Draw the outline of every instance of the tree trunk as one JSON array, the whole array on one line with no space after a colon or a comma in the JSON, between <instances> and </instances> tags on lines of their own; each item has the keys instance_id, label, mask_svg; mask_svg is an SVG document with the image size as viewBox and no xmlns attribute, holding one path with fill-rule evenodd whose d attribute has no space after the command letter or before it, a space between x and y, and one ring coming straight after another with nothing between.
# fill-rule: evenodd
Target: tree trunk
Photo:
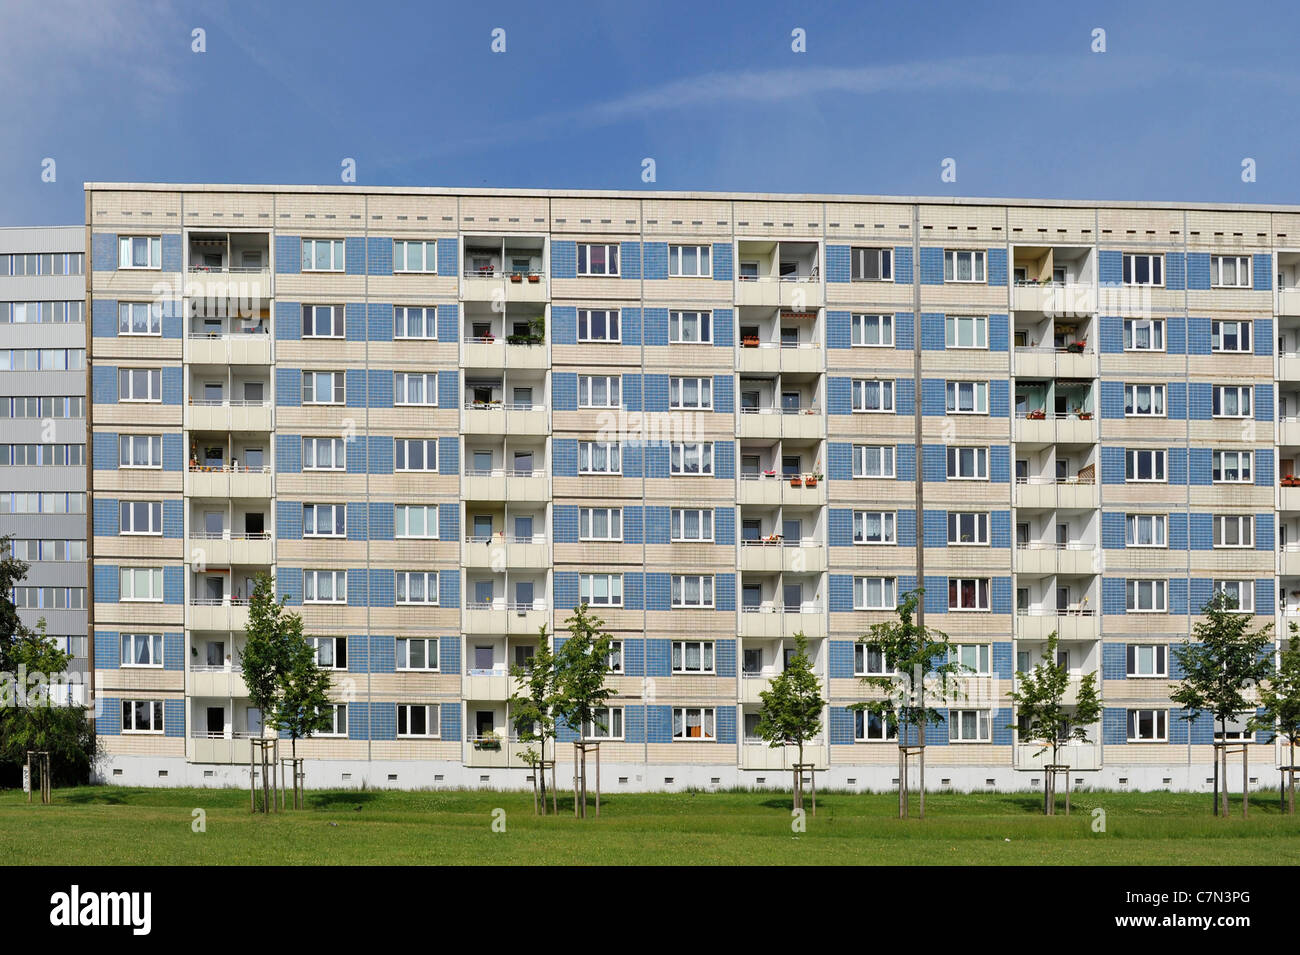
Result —
<instances>
[{"instance_id":1,"label":"tree trunk","mask_svg":"<svg viewBox=\"0 0 1300 955\"><path fill-rule=\"evenodd\" d=\"M1291 767L1288 773L1289 780L1288 793L1288 812L1293 815L1295 811L1295 774L1294 770L1295 762L1295 743L1292 739L1289 744L1289 750L1290 754L1289 761Z\"/></svg>"}]
</instances>

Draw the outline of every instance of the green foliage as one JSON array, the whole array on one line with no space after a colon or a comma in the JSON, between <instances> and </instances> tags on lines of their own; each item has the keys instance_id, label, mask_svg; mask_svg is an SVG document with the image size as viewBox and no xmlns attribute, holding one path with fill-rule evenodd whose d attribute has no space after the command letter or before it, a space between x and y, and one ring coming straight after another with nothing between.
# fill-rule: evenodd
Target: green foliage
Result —
<instances>
[{"instance_id":1,"label":"green foliage","mask_svg":"<svg viewBox=\"0 0 1300 955\"><path fill-rule=\"evenodd\" d=\"M1286 646L1281 652L1278 668L1260 688L1260 702L1263 712L1251 720L1251 729L1275 731L1292 746L1300 742L1300 627L1292 621Z\"/></svg>"},{"instance_id":2,"label":"green foliage","mask_svg":"<svg viewBox=\"0 0 1300 955\"><path fill-rule=\"evenodd\" d=\"M280 694L273 711L271 725L288 732L296 756L296 741L301 738L309 738L317 732L329 730L332 726L332 707L328 695L332 687L331 676L317 665L314 647L301 636L301 622L295 613L292 617L298 621L298 633L288 641L288 666L280 680Z\"/></svg>"},{"instance_id":3,"label":"green foliage","mask_svg":"<svg viewBox=\"0 0 1300 955\"><path fill-rule=\"evenodd\" d=\"M528 765L535 765L545 757L547 741L555 738L555 721L554 710L558 700L556 655L550 649L546 626L542 625L539 631L539 643L528 667L512 666L511 673L522 692L517 689L508 701L508 710L517 736L523 743L539 742L540 753L529 748L523 755Z\"/></svg>"},{"instance_id":4,"label":"green foliage","mask_svg":"<svg viewBox=\"0 0 1300 955\"><path fill-rule=\"evenodd\" d=\"M565 621L570 635L555 654L556 672L554 714L580 734L585 726L596 721L596 711L604 707L609 697L616 695L616 691L605 686L612 640L609 634L603 631L604 619L591 614L585 602Z\"/></svg>"},{"instance_id":5,"label":"green foliage","mask_svg":"<svg viewBox=\"0 0 1300 955\"><path fill-rule=\"evenodd\" d=\"M1018 686L1009 696L1023 722L1021 737L1024 741L1040 743L1039 756L1049 748L1052 752L1051 763L1057 765L1059 746L1071 741L1088 742L1087 727L1097 722L1102 712L1102 702L1097 685L1097 673L1091 672L1081 678L1074 705L1062 703L1070 687L1070 675L1066 666L1057 662L1058 635L1054 631L1048 638L1044 657L1030 672L1018 674Z\"/></svg>"},{"instance_id":6,"label":"green foliage","mask_svg":"<svg viewBox=\"0 0 1300 955\"><path fill-rule=\"evenodd\" d=\"M760 693L762 708L756 731L758 736L774 747L793 743L799 747L799 762L803 762L803 748L805 741L816 736L822 727L822 715L826 702L821 693L821 685L807 654L807 640L801 631L795 637L795 652L788 661L785 670L772 680L768 689Z\"/></svg>"},{"instance_id":7,"label":"green foliage","mask_svg":"<svg viewBox=\"0 0 1300 955\"><path fill-rule=\"evenodd\" d=\"M860 678L864 685L887 693L884 699L852 704L849 710L865 710L898 727L900 742L908 738L907 729L914 726L921 735L926 724L941 724L944 713L930 704L947 700L956 690L953 680L967 669L950 658L950 637L942 631L918 624L916 613L925 589L919 588L901 595L896 611L897 619L873 625L858 643L879 648L888 664L896 671L894 675L868 676Z\"/></svg>"},{"instance_id":8,"label":"green foliage","mask_svg":"<svg viewBox=\"0 0 1300 955\"><path fill-rule=\"evenodd\" d=\"M1193 626L1193 639L1173 647L1173 654L1184 669L1185 676L1170 695L1171 700L1182 705L1186 711L1183 718L1192 723L1206 711L1226 730L1226 721L1255 708L1255 703L1246 697L1247 690L1273 676L1273 666L1270 653L1272 624L1268 623L1257 630L1252 630L1253 615L1238 612L1236 599L1224 592L1216 592L1201 610L1205 618Z\"/></svg>"}]
</instances>

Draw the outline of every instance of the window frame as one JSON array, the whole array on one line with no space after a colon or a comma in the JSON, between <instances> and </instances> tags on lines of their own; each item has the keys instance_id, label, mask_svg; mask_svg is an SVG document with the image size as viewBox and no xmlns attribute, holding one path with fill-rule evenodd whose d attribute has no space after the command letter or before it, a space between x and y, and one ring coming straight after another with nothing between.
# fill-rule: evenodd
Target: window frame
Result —
<instances>
[{"instance_id":1,"label":"window frame","mask_svg":"<svg viewBox=\"0 0 1300 955\"><path fill-rule=\"evenodd\" d=\"M1168 725L1169 713L1167 709L1156 707L1131 707L1126 709L1126 743L1165 743L1169 742ZM1142 713L1153 715L1152 726L1153 736L1142 736L1140 722Z\"/></svg>"},{"instance_id":2,"label":"window frame","mask_svg":"<svg viewBox=\"0 0 1300 955\"><path fill-rule=\"evenodd\" d=\"M1211 471L1212 483L1217 484L1230 484L1253 485L1255 481L1255 474L1253 454L1253 449L1213 449L1211 461L1212 465ZM1225 463L1227 456L1236 456L1236 470L1239 476L1235 479L1230 479L1225 476L1229 470Z\"/></svg>"},{"instance_id":3,"label":"window frame","mask_svg":"<svg viewBox=\"0 0 1300 955\"><path fill-rule=\"evenodd\" d=\"M440 663L440 639L436 637L418 637L400 636L395 638L395 671L400 672L430 673L441 672ZM410 649L412 643L419 643L424 645L425 666L412 666ZM432 657L432 666L428 665Z\"/></svg>"},{"instance_id":4,"label":"window frame","mask_svg":"<svg viewBox=\"0 0 1300 955\"><path fill-rule=\"evenodd\" d=\"M1210 271L1211 289L1251 290L1253 286L1253 263L1251 255L1223 254L1211 254L1210 259ZM1223 278L1223 264L1230 259L1235 262L1234 270L1239 277L1241 273L1241 264L1245 264L1245 282L1239 281L1232 283L1224 283Z\"/></svg>"},{"instance_id":5,"label":"window frame","mask_svg":"<svg viewBox=\"0 0 1300 955\"><path fill-rule=\"evenodd\" d=\"M895 348L895 313L885 313L853 312L850 316L850 347L865 348ZM868 341L868 323L870 319L876 319L877 341ZM888 333L888 341L884 340L886 329Z\"/></svg>"},{"instance_id":6,"label":"window frame","mask_svg":"<svg viewBox=\"0 0 1300 955\"><path fill-rule=\"evenodd\" d=\"M1163 578L1130 578L1125 578L1126 588L1126 603L1125 612L1132 614L1168 614L1168 580ZM1150 588L1151 606L1145 608L1140 606L1142 599L1142 590Z\"/></svg>"},{"instance_id":7,"label":"window frame","mask_svg":"<svg viewBox=\"0 0 1300 955\"><path fill-rule=\"evenodd\" d=\"M118 244L118 270L140 270L161 271L161 235L118 234L117 238ZM134 250L136 241L143 241L148 243L148 265L134 265Z\"/></svg>"},{"instance_id":8,"label":"window frame","mask_svg":"<svg viewBox=\"0 0 1300 955\"><path fill-rule=\"evenodd\" d=\"M955 613L984 613L991 612L992 577L960 577L948 576L948 611ZM965 606L962 601L966 584L973 584L974 605Z\"/></svg>"},{"instance_id":9,"label":"window frame","mask_svg":"<svg viewBox=\"0 0 1300 955\"><path fill-rule=\"evenodd\" d=\"M850 246L850 282L894 282L893 263L894 248L883 246ZM875 276L868 275L866 265L874 256L875 260Z\"/></svg>"},{"instance_id":10,"label":"window frame","mask_svg":"<svg viewBox=\"0 0 1300 955\"><path fill-rule=\"evenodd\" d=\"M347 570L333 569L319 569L311 568L303 570L303 589L302 600L303 604L315 604L338 605L346 604L348 599L347 582ZM322 599L318 596L308 598L308 575L311 575L312 586L310 590L319 595L321 575L329 575L332 583L333 596L328 599ZM337 585L341 582L341 590Z\"/></svg>"},{"instance_id":11,"label":"window frame","mask_svg":"<svg viewBox=\"0 0 1300 955\"><path fill-rule=\"evenodd\" d=\"M897 470L897 450L895 445L881 445L853 444L852 449L852 478L857 479L887 479L896 480ZM865 474L869 456L872 450L877 451L882 470L880 474ZM886 451L889 462L889 468L888 473L884 473L883 468Z\"/></svg>"},{"instance_id":12,"label":"window frame","mask_svg":"<svg viewBox=\"0 0 1300 955\"><path fill-rule=\"evenodd\" d=\"M853 378L851 382L851 413L856 414L896 414L896 380L891 378ZM876 385L877 407L870 407L868 400L870 385Z\"/></svg>"},{"instance_id":13,"label":"window frame","mask_svg":"<svg viewBox=\"0 0 1300 955\"><path fill-rule=\"evenodd\" d=\"M1168 549L1168 513L1130 512L1125 514L1125 549ZM1150 536L1153 542L1141 544L1138 540L1143 522L1150 522Z\"/></svg>"},{"instance_id":14,"label":"window frame","mask_svg":"<svg viewBox=\"0 0 1300 955\"><path fill-rule=\"evenodd\" d=\"M1168 484L1167 449L1157 448L1125 448L1125 483L1142 483L1146 484L1159 483ZM1160 476L1154 476L1150 478L1137 477L1140 471L1139 463L1144 455L1151 455L1150 469L1153 476L1159 471ZM1156 467L1158 461L1160 467Z\"/></svg>"},{"instance_id":15,"label":"window frame","mask_svg":"<svg viewBox=\"0 0 1300 955\"><path fill-rule=\"evenodd\" d=\"M1167 418L1167 386L1163 383L1124 383L1125 418ZM1148 392L1148 407L1152 410L1142 411L1139 407L1139 394L1142 390Z\"/></svg>"},{"instance_id":16,"label":"window frame","mask_svg":"<svg viewBox=\"0 0 1300 955\"><path fill-rule=\"evenodd\" d=\"M165 665L165 639L163 633L121 633L119 637L119 667L123 669L145 669L162 670ZM137 642L142 639L149 652L150 663L137 663ZM127 652L128 641L130 645L130 653Z\"/></svg>"},{"instance_id":17,"label":"window frame","mask_svg":"<svg viewBox=\"0 0 1300 955\"><path fill-rule=\"evenodd\" d=\"M1217 319L1211 321L1211 353L1216 354L1253 354L1253 322L1249 320L1223 320ZM1235 326L1235 335L1238 347L1234 348L1224 348L1224 326Z\"/></svg>"},{"instance_id":18,"label":"window frame","mask_svg":"<svg viewBox=\"0 0 1300 955\"><path fill-rule=\"evenodd\" d=\"M440 606L440 572L436 570L394 570L394 606ZM422 578L422 585L425 595L423 599L411 599L410 581ZM402 596L405 591L406 597Z\"/></svg>"},{"instance_id":19,"label":"window frame","mask_svg":"<svg viewBox=\"0 0 1300 955\"><path fill-rule=\"evenodd\" d=\"M394 473L439 473L439 438L411 438L394 436ZM422 452L423 467L415 468L407 466L411 461L410 447L413 442L417 442L423 445ZM403 462L399 467L399 459Z\"/></svg>"},{"instance_id":20,"label":"window frame","mask_svg":"<svg viewBox=\"0 0 1300 955\"><path fill-rule=\"evenodd\" d=\"M855 509L852 513L852 541L855 546L897 546L897 511L872 511ZM877 518L880 529L880 539L874 540L867 539L867 522L870 517Z\"/></svg>"},{"instance_id":21,"label":"window frame","mask_svg":"<svg viewBox=\"0 0 1300 955\"><path fill-rule=\"evenodd\" d=\"M1165 644L1145 643L1126 644L1125 653L1125 679L1153 680L1169 678L1169 646ZM1149 652L1151 673L1141 673L1145 658Z\"/></svg>"},{"instance_id":22,"label":"window frame","mask_svg":"<svg viewBox=\"0 0 1300 955\"><path fill-rule=\"evenodd\" d=\"M575 250L575 274L579 277L621 277L621 244L617 242L577 242ZM600 248L604 250L604 271L597 272L591 270L592 260L590 251L594 248ZM613 264L612 270L610 266L611 260Z\"/></svg>"},{"instance_id":23,"label":"window frame","mask_svg":"<svg viewBox=\"0 0 1300 955\"><path fill-rule=\"evenodd\" d=\"M670 462L669 475L676 477L713 477L715 473L714 441L693 441L689 442L670 442ZM697 470L686 470L688 449L694 449L694 457L698 460Z\"/></svg>"},{"instance_id":24,"label":"window frame","mask_svg":"<svg viewBox=\"0 0 1300 955\"><path fill-rule=\"evenodd\" d=\"M1127 318L1123 322L1123 350L1127 352L1153 352L1162 353L1166 350L1165 333L1165 320L1154 318L1139 319ZM1141 326L1146 326L1148 341L1153 342L1158 338L1159 342L1158 346L1153 344L1144 347L1137 344L1137 332Z\"/></svg>"},{"instance_id":25,"label":"window frame","mask_svg":"<svg viewBox=\"0 0 1300 955\"><path fill-rule=\"evenodd\" d=\"M1165 253L1129 252L1123 252L1121 263L1121 285L1128 287L1142 287L1163 288L1165 284ZM1137 260L1146 260L1148 277L1150 281L1143 282L1137 280ZM1154 278L1158 271L1159 279Z\"/></svg>"},{"instance_id":26,"label":"window frame","mask_svg":"<svg viewBox=\"0 0 1300 955\"><path fill-rule=\"evenodd\" d=\"M950 481L988 481L990 470L990 448L986 446L956 445L947 445L946 450L946 479ZM962 451L975 451L972 461L974 465L974 473L967 475L961 473Z\"/></svg>"},{"instance_id":27,"label":"window frame","mask_svg":"<svg viewBox=\"0 0 1300 955\"><path fill-rule=\"evenodd\" d=\"M708 244L699 245L688 243L670 244L668 248L668 274L670 278L713 278L712 246ZM683 252L686 248L695 250L696 272L682 272ZM704 270L707 263L707 271Z\"/></svg>"},{"instance_id":28,"label":"window frame","mask_svg":"<svg viewBox=\"0 0 1300 955\"><path fill-rule=\"evenodd\" d=\"M716 609L716 582L714 574L672 574L670 578L670 607L675 610L680 609L689 609L712 610ZM686 583L688 579L698 580L700 598L698 602L687 602L686 591Z\"/></svg>"},{"instance_id":29,"label":"window frame","mask_svg":"<svg viewBox=\"0 0 1300 955\"><path fill-rule=\"evenodd\" d=\"M346 272L346 243L344 239L307 237L301 237L301 251L300 271L304 273L319 273L340 274ZM323 268L317 267L318 253L317 248L322 244L328 244L330 253L329 258L330 266ZM307 249L311 245L310 267L306 264L308 260Z\"/></svg>"},{"instance_id":30,"label":"window frame","mask_svg":"<svg viewBox=\"0 0 1300 955\"><path fill-rule=\"evenodd\" d=\"M712 639L683 639L671 641L670 654L670 672L675 675L700 675L713 676L717 675L717 648L716 641ZM696 647L698 651L699 667L689 668L687 655L689 647Z\"/></svg>"},{"instance_id":31,"label":"window frame","mask_svg":"<svg viewBox=\"0 0 1300 955\"><path fill-rule=\"evenodd\" d=\"M987 511L959 511L949 509L947 513L947 546L964 547L990 546L991 536L991 513ZM973 519L971 540L960 540L963 533L962 522L967 518ZM954 534L959 539L954 539Z\"/></svg>"},{"instance_id":32,"label":"window frame","mask_svg":"<svg viewBox=\"0 0 1300 955\"><path fill-rule=\"evenodd\" d=\"M593 607L622 608L624 604L623 573L585 572L578 574L578 589L579 601ZM595 584L598 579L603 579L605 583L606 599L597 601Z\"/></svg>"},{"instance_id":33,"label":"window frame","mask_svg":"<svg viewBox=\"0 0 1300 955\"><path fill-rule=\"evenodd\" d=\"M987 250L981 249L944 249L943 257L944 261L944 283L965 284L987 284L988 279L987 260ZM957 278L958 266L960 258L970 256L970 278Z\"/></svg>"},{"instance_id":34,"label":"window frame","mask_svg":"<svg viewBox=\"0 0 1300 955\"><path fill-rule=\"evenodd\" d=\"M853 580L853 591L852 598L854 611L892 611L897 609L898 587L896 576L854 575ZM869 584L874 581L879 583L883 603L879 606L869 605L870 588ZM863 599L859 603L859 594Z\"/></svg>"}]
</instances>

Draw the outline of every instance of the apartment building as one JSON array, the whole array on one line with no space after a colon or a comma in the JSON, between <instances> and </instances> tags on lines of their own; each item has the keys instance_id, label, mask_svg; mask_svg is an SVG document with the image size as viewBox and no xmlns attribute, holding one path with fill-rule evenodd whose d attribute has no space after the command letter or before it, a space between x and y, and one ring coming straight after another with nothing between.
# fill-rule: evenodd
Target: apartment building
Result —
<instances>
[{"instance_id":1,"label":"apartment building","mask_svg":"<svg viewBox=\"0 0 1300 955\"><path fill-rule=\"evenodd\" d=\"M14 595L20 620L35 630L43 618L47 633L73 656L69 671L80 676L58 692L64 700L84 702L84 674L88 673L87 626L85 415L84 226L0 229L0 536L11 536L14 555L30 564L27 576Z\"/></svg>"},{"instance_id":2,"label":"apartment building","mask_svg":"<svg viewBox=\"0 0 1300 955\"><path fill-rule=\"evenodd\" d=\"M1300 610L1300 490L1290 478L1300 441L1300 208L780 195L123 184L86 185L94 593L91 622L98 735L109 782L204 785L245 781L251 737L265 732L237 672L249 594L258 574L270 572L336 677L333 731L299 744L311 785L527 786L509 716L510 672L584 600L614 634L613 697L600 737L605 790L787 784L791 754L755 740L760 695L804 633L829 700L822 737L806 750L832 787L890 788L897 774L897 740L889 727L850 709L884 661L858 637L892 615L899 595L923 586L925 622L948 633L968 674L927 737L930 784L958 789L1040 786L1042 758L1018 737L1008 693L1056 633L1072 674L1099 673L1105 716L1067 756L1081 785L1206 789L1215 729L1169 702L1174 656L1215 589L1230 590L1258 623L1287 624ZM1228 736L1250 742L1253 779L1275 783L1276 742L1235 725ZM565 730L556 754L565 777L575 731Z\"/></svg>"}]
</instances>

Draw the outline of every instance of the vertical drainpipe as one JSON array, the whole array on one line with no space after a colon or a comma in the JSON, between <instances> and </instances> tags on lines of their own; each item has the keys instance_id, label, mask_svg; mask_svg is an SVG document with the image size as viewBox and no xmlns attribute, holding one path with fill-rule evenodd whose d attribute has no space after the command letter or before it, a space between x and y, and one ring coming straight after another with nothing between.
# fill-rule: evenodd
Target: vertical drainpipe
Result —
<instances>
[{"instance_id":1,"label":"vertical drainpipe","mask_svg":"<svg viewBox=\"0 0 1300 955\"><path fill-rule=\"evenodd\" d=\"M83 263L84 287L84 324L85 350L84 375L85 379L83 408L85 415L85 470L86 502L85 513L87 609L87 667L89 689L86 701L89 706L88 717L91 737L97 750L95 663L94 616L94 589L93 462L94 451L92 366L93 362L93 258L92 239L93 191L88 189L85 196L85 250Z\"/></svg>"},{"instance_id":2,"label":"vertical drainpipe","mask_svg":"<svg viewBox=\"0 0 1300 955\"><path fill-rule=\"evenodd\" d=\"M649 701L644 691L648 679L648 578L649 572L647 563L648 517L647 485L648 443L643 440L641 451L641 497L642 519L641 567L642 579L642 648L643 690L642 694L643 716L643 782L649 788L649 757L648 748L649 726ZM640 268L639 272L640 342L640 397L643 439L647 434L646 403L647 380L646 359L646 344L645 259L644 253L645 233L644 200L638 200L638 229Z\"/></svg>"},{"instance_id":3,"label":"vertical drainpipe","mask_svg":"<svg viewBox=\"0 0 1300 955\"><path fill-rule=\"evenodd\" d=\"M369 271L369 228L368 193L363 197L363 300L361 317L364 333L365 403L364 410L364 458L366 466L364 480L365 524L367 532L365 546L366 627L365 632L367 651L366 681L367 725L367 775L373 771L373 703L371 690L373 666L371 652L372 644L371 621L373 599L371 589L370 477L370 376L369 293L368 289ZM345 336L346 340L346 306L345 302Z\"/></svg>"},{"instance_id":4,"label":"vertical drainpipe","mask_svg":"<svg viewBox=\"0 0 1300 955\"><path fill-rule=\"evenodd\" d=\"M920 214L919 203L912 203L913 357L913 414L915 518L915 556L917 587L925 588L924 540L924 492L922 390L922 341L920 235ZM925 602L928 596L923 590L916 612L916 625L923 630L925 626ZM919 725L918 743L924 744L925 725L923 720ZM908 772L908 761L904 761L903 772Z\"/></svg>"},{"instance_id":5,"label":"vertical drainpipe","mask_svg":"<svg viewBox=\"0 0 1300 955\"><path fill-rule=\"evenodd\" d=\"M1102 457L1105 444L1105 417L1102 412L1101 389L1105 367L1100 326L1102 303L1100 276L1100 222L1099 209L1094 206L1093 247L1094 298L1091 312L1096 325L1092 333L1097 357L1097 372L1094 381L1095 387L1094 418L1097 422L1097 435L1096 456L1094 464L1094 483L1098 498L1096 513L1103 521L1105 497L1102 469ZM1098 632L1097 649L1100 657L1104 657L1106 636L1104 622L1105 618L1103 596L1106 573L1106 556L1104 546L1101 550L1100 581L1098 581L1097 606L1094 612L1098 620ZM1101 725L1098 732L1098 744L1099 766L1105 767L1105 742L1104 735L1105 717L1103 708ZM1100 684L1104 685L1104 671L1098 658L1098 671L1102 677Z\"/></svg>"},{"instance_id":6,"label":"vertical drainpipe","mask_svg":"<svg viewBox=\"0 0 1300 955\"><path fill-rule=\"evenodd\" d=\"M1184 346L1184 409L1185 453L1187 458L1185 491L1187 530L1187 549L1185 555L1186 576L1188 592L1188 614L1185 621L1189 643L1192 635L1191 576L1192 529L1191 520L1191 408L1190 349L1189 280L1188 229L1187 212L1184 208L1182 215L1183 295ZM1193 785L1192 748L1192 724L1188 723L1187 753L1188 781L1189 788ZM1166 663L1168 668L1170 651L1166 651ZM1167 268L1164 275L1167 282ZM1225 778L1222 784L1228 784Z\"/></svg>"}]
</instances>

